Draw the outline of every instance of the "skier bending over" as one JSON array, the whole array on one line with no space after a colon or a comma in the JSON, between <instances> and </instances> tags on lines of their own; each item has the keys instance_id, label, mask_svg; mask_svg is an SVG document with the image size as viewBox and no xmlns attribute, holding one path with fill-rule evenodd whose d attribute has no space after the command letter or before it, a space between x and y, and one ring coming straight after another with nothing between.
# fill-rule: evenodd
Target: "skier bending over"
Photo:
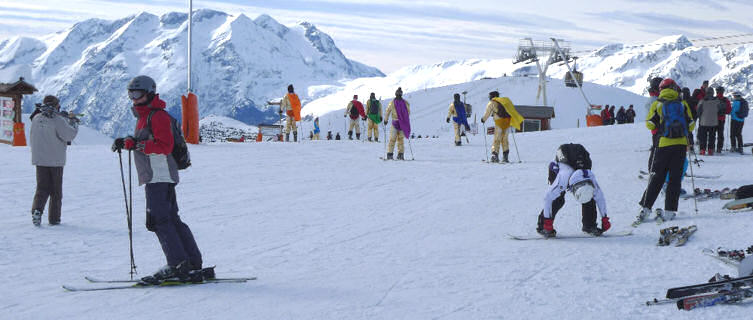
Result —
<instances>
[{"instance_id":1,"label":"skier bending over","mask_svg":"<svg viewBox=\"0 0 753 320\"><path fill-rule=\"evenodd\" d=\"M566 191L570 191L577 202L582 204L582 231L597 236L608 230L611 226L607 213L605 197L596 180L595 176L591 170L591 162L589 154L581 144L563 144L558 148L555 160L549 164L549 176L548 180L550 185L544 198L544 208L539 215L538 220L537 232L548 238L557 236L553 226L553 221L558 211L564 206ZM602 218L602 229L597 228L597 204Z\"/></svg>"}]
</instances>

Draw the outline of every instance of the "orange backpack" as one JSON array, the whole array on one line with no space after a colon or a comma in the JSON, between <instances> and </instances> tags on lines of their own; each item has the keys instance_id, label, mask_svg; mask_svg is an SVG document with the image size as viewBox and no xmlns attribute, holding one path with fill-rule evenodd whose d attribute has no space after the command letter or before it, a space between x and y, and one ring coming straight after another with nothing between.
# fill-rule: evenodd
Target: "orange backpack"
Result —
<instances>
[{"instance_id":1,"label":"orange backpack","mask_svg":"<svg viewBox=\"0 0 753 320\"><path fill-rule=\"evenodd\" d=\"M292 109L287 111L287 115L293 117L295 121L301 121L301 105L300 101L298 97L295 93L289 93L288 96L289 101L291 105Z\"/></svg>"}]
</instances>

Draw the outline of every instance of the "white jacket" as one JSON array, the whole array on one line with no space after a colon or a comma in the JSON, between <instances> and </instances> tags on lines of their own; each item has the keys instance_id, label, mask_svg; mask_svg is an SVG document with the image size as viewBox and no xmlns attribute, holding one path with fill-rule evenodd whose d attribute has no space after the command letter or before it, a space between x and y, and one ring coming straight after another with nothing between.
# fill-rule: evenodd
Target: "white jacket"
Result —
<instances>
[{"instance_id":1,"label":"white jacket","mask_svg":"<svg viewBox=\"0 0 753 320\"><path fill-rule=\"evenodd\" d=\"M559 168L559 171L555 179L548 189L544 199L544 218L552 218L552 203L564 192L569 191L570 187L584 180L590 180L594 186L594 199L596 202L601 217L607 216L607 211L605 198L603 193L596 180L595 176L591 170L585 169L576 170L564 163L557 162L556 164Z\"/></svg>"}]
</instances>

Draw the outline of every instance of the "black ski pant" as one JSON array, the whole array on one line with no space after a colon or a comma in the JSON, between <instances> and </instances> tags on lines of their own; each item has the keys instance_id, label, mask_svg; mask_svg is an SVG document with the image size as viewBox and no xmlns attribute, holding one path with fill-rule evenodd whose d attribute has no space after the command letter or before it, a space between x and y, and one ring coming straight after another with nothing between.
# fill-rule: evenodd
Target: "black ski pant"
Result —
<instances>
[{"instance_id":1,"label":"black ski pant","mask_svg":"<svg viewBox=\"0 0 753 320\"><path fill-rule=\"evenodd\" d=\"M168 265L175 266L184 261L188 261L196 268L202 267L202 257L189 227L181 221L178 211L175 189L175 184L171 183L151 183L145 185L146 203L146 226L149 231L155 232L166 258Z\"/></svg>"},{"instance_id":2,"label":"black ski pant","mask_svg":"<svg viewBox=\"0 0 753 320\"><path fill-rule=\"evenodd\" d=\"M61 217L63 173L63 167L54 167L36 166L36 191L33 200L32 211L37 210L43 212L48 199L49 198L48 220L50 224L56 224L60 223Z\"/></svg>"},{"instance_id":3,"label":"black ski pant","mask_svg":"<svg viewBox=\"0 0 753 320\"><path fill-rule=\"evenodd\" d=\"M581 205L582 213L582 222L583 228L593 228L597 227L597 212L595 200L592 200L586 203ZM552 204L552 220L556 217L557 212L564 206L565 202L565 196L566 192L562 192L559 197L554 200ZM538 230L543 229L544 211L543 213L543 209L538 217Z\"/></svg>"},{"instance_id":4,"label":"black ski pant","mask_svg":"<svg viewBox=\"0 0 753 320\"><path fill-rule=\"evenodd\" d=\"M725 122L724 120L720 120L718 125L716 128L716 149L717 153L721 153L724 146L724 132Z\"/></svg>"},{"instance_id":5,"label":"black ski pant","mask_svg":"<svg viewBox=\"0 0 753 320\"><path fill-rule=\"evenodd\" d=\"M731 147L734 151L736 149L740 149L743 147L742 132L744 122L740 121L732 120L731 123Z\"/></svg>"},{"instance_id":6,"label":"black ski pant","mask_svg":"<svg viewBox=\"0 0 753 320\"><path fill-rule=\"evenodd\" d=\"M665 197L665 205L664 209L667 211L677 211L683 173L684 162L687 154L686 145L674 145L672 146L662 147L657 149L653 169L650 174L650 182L639 203L642 207L651 208L656 200L669 172L669 181Z\"/></svg>"},{"instance_id":7,"label":"black ski pant","mask_svg":"<svg viewBox=\"0 0 753 320\"><path fill-rule=\"evenodd\" d=\"M698 138L699 146L700 150L714 150L715 142L714 137L714 133L717 127L707 126L700 126L698 132Z\"/></svg>"},{"instance_id":8,"label":"black ski pant","mask_svg":"<svg viewBox=\"0 0 753 320\"><path fill-rule=\"evenodd\" d=\"M662 137L658 134L653 134L652 137L652 145L650 150L650 154L648 160L648 164L647 168L648 172L651 172L652 168L652 163L654 160L655 152L658 147L660 137Z\"/></svg>"}]
</instances>

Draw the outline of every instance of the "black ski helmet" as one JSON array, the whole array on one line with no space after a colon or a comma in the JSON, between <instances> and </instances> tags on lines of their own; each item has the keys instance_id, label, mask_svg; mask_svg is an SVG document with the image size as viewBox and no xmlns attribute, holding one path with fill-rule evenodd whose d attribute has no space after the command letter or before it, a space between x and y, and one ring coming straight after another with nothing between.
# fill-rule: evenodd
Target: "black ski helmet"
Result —
<instances>
[{"instance_id":1,"label":"black ski helmet","mask_svg":"<svg viewBox=\"0 0 753 320\"><path fill-rule=\"evenodd\" d=\"M396 97L401 98L403 94L403 92L400 86L396 91L395 94Z\"/></svg>"},{"instance_id":2,"label":"black ski helmet","mask_svg":"<svg viewBox=\"0 0 753 320\"><path fill-rule=\"evenodd\" d=\"M655 77L650 80L650 84L649 91L651 91L658 92L660 89L660 85L664 79L660 77Z\"/></svg>"},{"instance_id":3,"label":"black ski helmet","mask_svg":"<svg viewBox=\"0 0 753 320\"><path fill-rule=\"evenodd\" d=\"M493 91L489 92L489 100L492 100L494 98L499 97L499 92L497 91Z\"/></svg>"},{"instance_id":4,"label":"black ski helmet","mask_svg":"<svg viewBox=\"0 0 753 320\"><path fill-rule=\"evenodd\" d=\"M454 101L460 101L460 95L459 93L455 93L454 96Z\"/></svg>"},{"instance_id":5,"label":"black ski helmet","mask_svg":"<svg viewBox=\"0 0 753 320\"><path fill-rule=\"evenodd\" d=\"M294 88L292 84L290 84L287 88L288 92L290 93L294 93Z\"/></svg>"},{"instance_id":6,"label":"black ski helmet","mask_svg":"<svg viewBox=\"0 0 753 320\"><path fill-rule=\"evenodd\" d=\"M154 80L147 76L141 75L132 79L129 83L127 87L128 90L140 90L144 91L148 94L156 94L156 84Z\"/></svg>"},{"instance_id":7,"label":"black ski helmet","mask_svg":"<svg viewBox=\"0 0 753 320\"><path fill-rule=\"evenodd\" d=\"M725 90L724 87L720 86L718 86L716 90L717 95L722 94L726 91Z\"/></svg>"}]
</instances>

